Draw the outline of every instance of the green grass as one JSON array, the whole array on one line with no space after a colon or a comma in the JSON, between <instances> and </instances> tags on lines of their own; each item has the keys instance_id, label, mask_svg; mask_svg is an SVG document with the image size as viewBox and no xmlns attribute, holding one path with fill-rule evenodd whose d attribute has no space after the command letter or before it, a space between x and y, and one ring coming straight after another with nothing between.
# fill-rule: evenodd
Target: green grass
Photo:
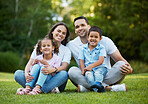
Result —
<instances>
[{"instance_id":1,"label":"green grass","mask_svg":"<svg viewBox=\"0 0 148 104\"><path fill-rule=\"evenodd\" d=\"M40 104L48 104L46 103L53 104L148 104L148 99L147 101L148 95L148 73L140 74L135 74L126 76L125 80L123 82L124 84L125 82L128 88L128 92L111 92L99 93L93 92L77 93L77 89L69 80L68 82L65 91L59 94L42 94L33 96L25 95L15 95L17 88L22 87L14 81L14 75L10 73L0 73L0 104L35 104L33 103Z\"/></svg>"}]
</instances>

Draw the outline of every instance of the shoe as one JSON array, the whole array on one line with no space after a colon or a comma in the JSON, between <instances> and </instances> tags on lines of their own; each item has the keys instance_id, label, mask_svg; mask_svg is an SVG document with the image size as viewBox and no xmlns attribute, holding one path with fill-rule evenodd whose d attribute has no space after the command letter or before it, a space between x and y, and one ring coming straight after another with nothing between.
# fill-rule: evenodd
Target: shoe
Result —
<instances>
[{"instance_id":1,"label":"shoe","mask_svg":"<svg viewBox=\"0 0 148 104\"><path fill-rule=\"evenodd\" d=\"M80 85L78 85L78 92L87 92L91 90L86 89L84 86Z\"/></svg>"},{"instance_id":2,"label":"shoe","mask_svg":"<svg viewBox=\"0 0 148 104\"><path fill-rule=\"evenodd\" d=\"M21 89L19 88L17 91L16 95L26 95L31 92L31 88L27 88Z\"/></svg>"},{"instance_id":3,"label":"shoe","mask_svg":"<svg viewBox=\"0 0 148 104\"><path fill-rule=\"evenodd\" d=\"M39 88L35 87L31 92L27 93L27 95L37 95L42 93L42 92Z\"/></svg>"},{"instance_id":4,"label":"shoe","mask_svg":"<svg viewBox=\"0 0 148 104\"><path fill-rule=\"evenodd\" d=\"M59 89L57 88L59 87L55 87L51 92L52 93L60 93Z\"/></svg>"},{"instance_id":5,"label":"shoe","mask_svg":"<svg viewBox=\"0 0 148 104\"><path fill-rule=\"evenodd\" d=\"M100 82L96 82L90 87L93 88L97 88L99 90L96 92L105 92L105 89Z\"/></svg>"},{"instance_id":6,"label":"shoe","mask_svg":"<svg viewBox=\"0 0 148 104\"><path fill-rule=\"evenodd\" d=\"M119 84L111 86L111 91L116 91L114 92L123 91L128 91L128 90L125 84L123 83L124 84Z\"/></svg>"}]
</instances>

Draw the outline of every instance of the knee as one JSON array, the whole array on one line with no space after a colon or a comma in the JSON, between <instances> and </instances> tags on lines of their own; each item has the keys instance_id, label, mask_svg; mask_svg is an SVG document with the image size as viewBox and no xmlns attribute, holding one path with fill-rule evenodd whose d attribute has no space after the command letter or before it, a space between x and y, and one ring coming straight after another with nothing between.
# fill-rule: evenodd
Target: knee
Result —
<instances>
[{"instance_id":1,"label":"knee","mask_svg":"<svg viewBox=\"0 0 148 104\"><path fill-rule=\"evenodd\" d=\"M59 74L59 75L64 77L68 79L68 73L65 71L61 71L57 73Z\"/></svg>"},{"instance_id":2,"label":"knee","mask_svg":"<svg viewBox=\"0 0 148 104\"><path fill-rule=\"evenodd\" d=\"M33 68L39 68L41 66L38 64L36 64L31 67Z\"/></svg>"},{"instance_id":3,"label":"knee","mask_svg":"<svg viewBox=\"0 0 148 104\"><path fill-rule=\"evenodd\" d=\"M91 73L91 71L86 71L85 76L89 76Z\"/></svg>"},{"instance_id":4,"label":"knee","mask_svg":"<svg viewBox=\"0 0 148 104\"><path fill-rule=\"evenodd\" d=\"M15 70L14 77L15 81L20 78L19 75L20 77L20 73L22 73L22 70L17 70L16 72Z\"/></svg>"},{"instance_id":5,"label":"knee","mask_svg":"<svg viewBox=\"0 0 148 104\"><path fill-rule=\"evenodd\" d=\"M69 77L70 76L74 74L72 73L75 73L75 69L78 67L71 67L68 72Z\"/></svg>"},{"instance_id":6,"label":"knee","mask_svg":"<svg viewBox=\"0 0 148 104\"><path fill-rule=\"evenodd\" d=\"M123 61L120 61L116 62L117 66L121 66L127 64Z\"/></svg>"}]
</instances>

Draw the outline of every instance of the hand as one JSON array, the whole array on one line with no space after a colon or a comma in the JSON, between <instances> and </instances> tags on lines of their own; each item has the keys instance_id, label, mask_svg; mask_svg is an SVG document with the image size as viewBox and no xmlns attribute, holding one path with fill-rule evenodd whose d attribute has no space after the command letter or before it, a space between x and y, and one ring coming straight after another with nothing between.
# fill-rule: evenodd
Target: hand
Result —
<instances>
[{"instance_id":1,"label":"hand","mask_svg":"<svg viewBox=\"0 0 148 104\"><path fill-rule=\"evenodd\" d=\"M40 60L40 63L45 65L49 65L47 61L43 59L44 60Z\"/></svg>"},{"instance_id":2,"label":"hand","mask_svg":"<svg viewBox=\"0 0 148 104\"><path fill-rule=\"evenodd\" d=\"M90 65L84 68L85 73L87 71L92 71L93 67Z\"/></svg>"},{"instance_id":3,"label":"hand","mask_svg":"<svg viewBox=\"0 0 148 104\"><path fill-rule=\"evenodd\" d=\"M39 59L35 59L33 63L33 65L38 64L40 60Z\"/></svg>"},{"instance_id":4,"label":"hand","mask_svg":"<svg viewBox=\"0 0 148 104\"><path fill-rule=\"evenodd\" d=\"M43 67L46 67L41 69L41 70L43 74L47 75L51 73L55 72L56 69L49 66L50 65L46 65Z\"/></svg>"},{"instance_id":5,"label":"hand","mask_svg":"<svg viewBox=\"0 0 148 104\"><path fill-rule=\"evenodd\" d=\"M27 83L33 80L34 79L33 75L32 77L30 73L29 73L25 75L26 81Z\"/></svg>"},{"instance_id":6,"label":"hand","mask_svg":"<svg viewBox=\"0 0 148 104\"><path fill-rule=\"evenodd\" d=\"M86 74L85 73L84 69L82 69L81 72L82 75Z\"/></svg>"},{"instance_id":7,"label":"hand","mask_svg":"<svg viewBox=\"0 0 148 104\"><path fill-rule=\"evenodd\" d=\"M132 66L131 68L130 64L124 64L126 65L122 65L120 71L121 69L121 74L126 75L131 74L133 71Z\"/></svg>"}]
</instances>

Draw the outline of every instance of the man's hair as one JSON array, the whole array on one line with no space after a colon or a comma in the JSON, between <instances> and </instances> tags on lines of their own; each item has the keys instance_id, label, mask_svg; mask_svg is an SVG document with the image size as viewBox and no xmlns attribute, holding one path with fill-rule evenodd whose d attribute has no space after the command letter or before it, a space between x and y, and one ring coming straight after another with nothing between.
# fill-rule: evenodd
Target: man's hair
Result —
<instances>
[{"instance_id":1,"label":"man's hair","mask_svg":"<svg viewBox=\"0 0 148 104\"><path fill-rule=\"evenodd\" d=\"M90 32L93 31L98 32L100 36L101 39L102 33L101 27L100 29L98 26L92 26L89 30L88 35L89 37Z\"/></svg>"},{"instance_id":2,"label":"man's hair","mask_svg":"<svg viewBox=\"0 0 148 104\"><path fill-rule=\"evenodd\" d=\"M74 19L74 24L75 22L76 21L80 19L84 19L86 22L88 26L89 24L89 23L86 17L83 16L79 16L81 17L78 17Z\"/></svg>"}]
</instances>

